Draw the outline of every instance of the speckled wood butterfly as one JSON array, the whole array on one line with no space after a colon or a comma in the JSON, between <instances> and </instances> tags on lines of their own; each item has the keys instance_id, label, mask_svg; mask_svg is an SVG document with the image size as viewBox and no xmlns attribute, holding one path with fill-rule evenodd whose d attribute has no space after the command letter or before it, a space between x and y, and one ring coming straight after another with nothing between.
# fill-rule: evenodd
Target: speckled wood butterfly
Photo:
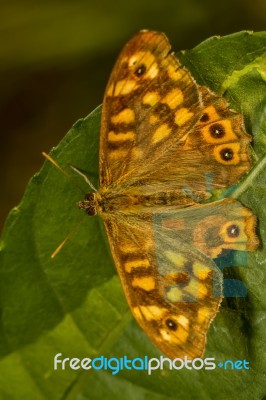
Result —
<instances>
[{"instance_id":1,"label":"speckled wood butterfly","mask_svg":"<svg viewBox=\"0 0 266 400\"><path fill-rule=\"evenodd\" d=\"M259 244L255 232L256 219L252 212L233 199L225 199L215 202L210 202L211 193L206 182L211 180L213 189L229 187L250 169L251 162L248 154L251 138L244 130L242 116L230 110L225 99L216 95L206 88L197 84L190 74L170 52L170 45L164 34L150 31L141 31L126 44L119 57L109 80L104 97L100 137L100 181L99 190L89 194L78 205L90 215L98 214L104 221L112 253L128 303L137 322L163 353L173 358L186 356L193 358L202 356L205 348L206 336L210 323L218 311L222 297L222 275L213 260L225 250L255 250Z\"/></svg>"}]
</instances>

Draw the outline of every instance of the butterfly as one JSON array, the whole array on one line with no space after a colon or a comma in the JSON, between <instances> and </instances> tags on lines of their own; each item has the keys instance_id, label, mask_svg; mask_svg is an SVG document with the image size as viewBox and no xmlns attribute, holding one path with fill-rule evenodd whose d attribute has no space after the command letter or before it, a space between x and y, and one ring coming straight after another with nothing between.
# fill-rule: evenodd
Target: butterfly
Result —
<instances>
[{"instance_id":1,"label":"butterfly","mask_svg":"<svg viewBox=\"0 0 266 400\"><path fill-rule=\"evenodd\" d=\"M223 294L223 276L213 260L227 250L256 250L259 240L255 232L256 218L253 212L232 198L211 202L211 190L226 188L239 180L251 167L249 152L251 137L244 130L243 117L230 109L225 99L213 93L206 87L198 85L189 72L170 51L171 47L164 33L142 30L126 44L115 65L106 88L102 109L99 158L100 177L98 190L87 194L84 200L79 202L79 207L91 216L98 215L103 219L111 250L127 301L138 324L163 353L172 358L187 356L191 359L203 356L209 326L219 309Z\"/></svg>"}]
</instances>

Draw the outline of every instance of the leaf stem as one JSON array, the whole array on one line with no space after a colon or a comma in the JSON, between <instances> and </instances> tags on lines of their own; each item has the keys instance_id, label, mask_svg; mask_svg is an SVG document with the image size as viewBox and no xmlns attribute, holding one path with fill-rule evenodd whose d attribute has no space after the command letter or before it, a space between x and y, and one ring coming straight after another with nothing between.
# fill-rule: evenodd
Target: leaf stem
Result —
<instances>
[{"instance_id":1,"label":"leaf stem","mask_svg":"<svg viewBox=\"0 0 266 400\"><path fill-rule=\"evenodd\" d=\"M236 199L240 197L252 184L253 181L265 167L266 163L266 155L264 155L255 165L254 167L248 175L247 177L237 189L232 193L231 197Z\"/></svg>"}]
</instances>

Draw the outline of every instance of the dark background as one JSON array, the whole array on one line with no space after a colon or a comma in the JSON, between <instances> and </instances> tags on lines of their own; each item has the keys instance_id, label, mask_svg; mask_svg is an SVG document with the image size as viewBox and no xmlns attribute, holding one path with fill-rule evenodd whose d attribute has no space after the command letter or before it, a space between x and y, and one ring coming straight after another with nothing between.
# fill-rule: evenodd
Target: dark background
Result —
<instances>
[{"instance_id":1,"label":"dark background","mask_svg":"<svg viewBox=\"0 0 266 400\"><path fill-rule=\"evenodd\" d=\"M41 151L48 151L56 145L77 119L84 117L102 102L103 93L113 64L120 50L127 40L139 30L144 28L165 31L175 50L192 48L208 37L215 35L225 35L241 30L251 30L258 31L266 29L266 0L225 0L217 2L213 0L150 0L146 1L104 0L91 1L79 0L48 0L44 1L22 0L9 1L1 0L0 7L0 114L1 118L0 141L0 181L1 185L0 204L0 229L2 225L9 210L19 203L29 179L39 169L43 162Z\"/></svg>"}]
</instances>

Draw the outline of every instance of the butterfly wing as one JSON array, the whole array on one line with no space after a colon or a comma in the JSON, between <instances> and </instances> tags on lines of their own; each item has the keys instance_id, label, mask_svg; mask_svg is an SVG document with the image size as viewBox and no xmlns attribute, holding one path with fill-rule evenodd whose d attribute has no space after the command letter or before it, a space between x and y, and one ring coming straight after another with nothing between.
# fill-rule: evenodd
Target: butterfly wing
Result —
<instances>
[{"instance_id":1,"label":"butterfly wing","mask_svg":"<svg viewBox=\"0 0 266 400\"><path fill-rule=\"evenodd\" d=\"M169 54L171 46L164 34L146 31L142 31L127 43L114 67L107 86L103 103L100 142L100 166L101 172L100 185L108 185L122 178L123 181L128 172L135 176L136 169L141 161L152 152L162 145L160 138L169 137L170 127L173 123L171 112L169 115L167 102L172 102L172 107L180 109L184 102L184 96L186 106L191 109L199 103L199 97L195 84L189 73L181 67L178 61L174 56ZM183 113L184 126L193 126L188 111L186 124ZM178 137L182 138L183 133L177 130Z\"/></svg>"},{"instance_id":2,"label":"butterfly wing","mask_svg":"<svg viewBox=\"0 0 266 400\"><path fill-rule=\"evenodd\" d=\"M250 168L249 151L250 136L243 130L242 116L230 110L226 101L210 92L207 88L198 86L190 74L170 52L171 47L165 35L157 32L142 31L127 43L116 63L107 86L103 105L100 146L100 186L106 186L116 183L120 186L154 184L157 190L168 188L195 191L206 191L206 185L211 182L211 188L228 186L235 182Z\"/></svg>"},{"instance_id":3,"label":"butterfly wing","mask_svg":"<svg viewBox=\"0 0 266 400\"><path fill-rule=\"evenodd\" d=\"M136 320L146 333L162 352L168 356L174 358L187 356L191 358L201 357L205 349L206 333L211 322L218 310L222 297L222 274L212 259L217 257L225 249L253 249L257 247L258 243L254 230L254 218L251 212L235 200L223 200L213 205L212 203L200 206L163 214L154 214L148 219L143 220L136 216L120 220L111 219L105 222L112 252L129 305ZM217 220L213 225L212 217ZM214 237L210 242L207 237ZM216 234L212 231L217 230Z\"/></svg>"},{"instance_id":4,"label":"butterfly wing","mask_svg":"<svg viewBox=\"0 0 266 400\"><path fill-rule=\"evenodd\" d=\"M201 356L205 348L206 332L219 307L222 297L222 277L213 260L222 249L255 249L259 243L254 231L255 216L238 202L227 200L219 203L193 206L186 209L181 208L197 204L199 198L208 197L208 191L215 187L226 187L239 179L250 167L248 152L250 136L243 131L241 116L229 110L226 101L210 92L207 88L198 86L189 73L170 52L170 44L163 33L142 31L125 46L112 72L106 91L103 105L100 144L100 195L109 194L108 200L115 198L123 209L103 215L111 249L129 305L138 323L163 352L173 358L186 355L192 358ZM217 240L210 241L213 234ZM178 208L182 209L176 214Z\"/></svg>"},{"instance_id":5,"label":"butterfly wing","mask_svg":"<svg viewBox=\"0 0 266 400\"><path fill-rule=\"evenodd\" d=\"M176 237L174 238L161 231L161 227L154 225L151 231L151 224L143 223L139 221L128 221L123 223L112 220L105 223L113 255L126 296L129 305L136 320L145 332L164 354L172 358L188 356L190 358L200 357L203 353L205 346L205 335L211 321L217 312L221 301L222 281L220 272L212 261L199 252L191 251L188 244ZM143 227L147 233L143 239Z\"/></svg>"}]
</instances>

